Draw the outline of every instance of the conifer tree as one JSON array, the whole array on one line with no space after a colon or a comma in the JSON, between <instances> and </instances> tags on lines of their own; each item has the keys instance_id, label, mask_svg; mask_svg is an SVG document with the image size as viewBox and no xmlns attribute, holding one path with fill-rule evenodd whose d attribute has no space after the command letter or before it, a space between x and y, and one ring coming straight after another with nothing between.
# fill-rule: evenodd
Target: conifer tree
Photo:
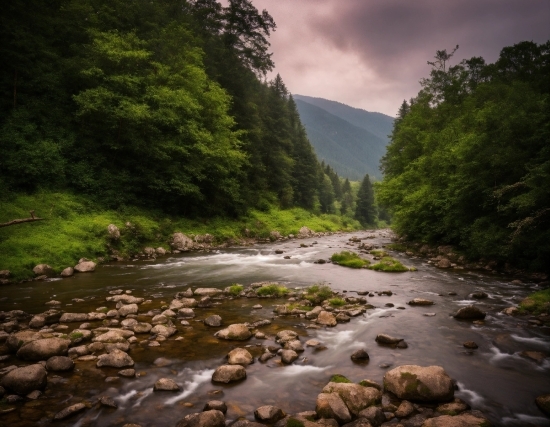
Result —
<instances>
[{"instance_id":1,"label":"conifer tree","mask_svg":"<svg viewBox=\"0 0 550 427\"><path fill-rule=\"evenodd\" d=\"M374 202L374 194L372 185L368 173L364 178L358 192L356 209L355 212L355 218L364 226L374 224L376 219L376 208Z\"/></svg>"}]
</instances>

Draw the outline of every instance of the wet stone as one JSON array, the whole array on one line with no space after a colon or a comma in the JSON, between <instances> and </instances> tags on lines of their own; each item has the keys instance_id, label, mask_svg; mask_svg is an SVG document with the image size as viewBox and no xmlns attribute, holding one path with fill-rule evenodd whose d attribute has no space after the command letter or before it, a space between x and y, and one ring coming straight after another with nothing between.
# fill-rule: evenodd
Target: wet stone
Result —
<instances>
[{"instance_id":1,"label":"wet stone","mask_svg":"<svg viewBox=\"0 0 550 427\"><path fill-rule=\"evenodd\" d=\"M358 349L350 356L352 361L359 362L363 362L369 360L370 358L366 350L362 349Z\"/></svg>"},{"instance_id":2,"label":"wet stone","mask_svg":"<svg viewBox=\"0 0 550 427\"><path fill-rule=\"evenodd\" d=\"M226 414L227 410L227 406L223 401L215 400L211 400L206 403L202 411L217 410L225 414Z\"/></svg>"},{"instance_id":3,"label":"wet stone","mask_svg":"<svg viewBox=\"0 0 550 427\"><path fill-rule=\"evenodd\" d=\"M86 407L87 406L83 403L79 403L72 405L65 408L56 414L53 418L55 420L62 420L67 418L79 412L83 411Z\"/></svg>"},{"instance_id":4,"label":"wet stone","mask_svg":"<svg viewBox=\"0 0 550 427\"><path fill-rule=\"evenodd\" d=\"M100 398L100 404L103 406L113 408L118 408L118 404L112 398L107 396L104 396Z\"/></svg>"},{"instance_id":5,"label":"wet stone","mask_svg":"<svg viewBox=\"0 0 550 427\"><path fill-rule=\"evenodd\" d=\"M467 341L463 343L463 347L467 348L468 349L477 349L478 347L478 345L473 341Z\"/></svg>"},{"instance_id":6,"label":"wet stone","mask_svg":"<svg viewBox=\"0 0 550 427\"><path fill-rule=\"evenodd\" d=\"M118 374L123 377L130 378L135 377L136 373L135 369L126 369L119 371Z\"/></svg>"},{"instance_id":7,"label":"wet stone","mask_svg":"<svg viewBox=\"0 0 550 427\"><path fill-rule=\"evenodd\" d=\"M154 391L178 391L181 389L180 388L174 380L165 378L160 378L162 379L157 380L154 385Z\"/></svg>"}]
</instances>

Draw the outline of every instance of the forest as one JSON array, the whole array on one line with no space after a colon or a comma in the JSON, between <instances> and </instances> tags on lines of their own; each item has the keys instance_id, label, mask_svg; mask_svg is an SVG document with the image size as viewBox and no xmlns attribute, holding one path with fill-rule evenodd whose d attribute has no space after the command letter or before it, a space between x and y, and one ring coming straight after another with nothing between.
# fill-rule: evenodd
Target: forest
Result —
<instances>
[{"instance_id":1,"label":"forest","mask_svg":"<svg viewBox=\"0 0 550 427\"><path fill-rule=\"evenodd\" d=\"M2 67L0 105L0 189L4 195L48 189L74 192L91 198L100 206L110 209L133 206L158 209L166 213L188 217L239 216L251 208L261 209L299 207L320 213L334 213L334 198L342 199L339 188L343 181L318 161L303 128L293 99L280 76L268 81L264 76L273 68L268 39L277 26L267 11L258 11L249 0L230 0L226 8L214 0L162 0L153 2L112 0L31 0L7 4L2 9L0 58L8 66Z\"/></svg>"},{"instance_id":2,"label":"forest","mask_svg":"<svg viewBox=\"0 0 550 427\"><path fill-rule=\"evenodd\" d=\"M384 180L377 188L378 200L392 213L394 230L414 241L454 245L471 259L497 260L503 268L507 265L548 272L550 256L550 70L550 42L539 44L527 41L503 48L496 63L487 64L483 58L475 57L451 65L458 49L437 51L434 60L427 63L433 66L429 77L421 80L421 89L416 97L401 104L386 154L382 161Z\"/></svg>"}]
</instances>

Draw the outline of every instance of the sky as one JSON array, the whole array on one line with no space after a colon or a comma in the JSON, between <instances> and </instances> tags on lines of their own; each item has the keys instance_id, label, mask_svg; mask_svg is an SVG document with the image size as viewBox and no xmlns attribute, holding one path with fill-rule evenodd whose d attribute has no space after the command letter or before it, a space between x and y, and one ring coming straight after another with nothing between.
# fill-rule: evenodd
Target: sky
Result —
<instances>
[{"instance_id":1,"label":"sky","mask_svg":"<svg viewBox=\"0 0 550 427\"><path fill-rule=\"evenodd\" d=\"M276 67L274 73L280 74L291 93L325 98L370 111L395 116L403 100L416 96L420 88L418 80L429 75L430 67L426 62L432 60L437 50L450 50L459 45L450 65L475 56L482 56L488 63L496 61L502 48L525 40L543 43L550 40L550 0L251 0L258 10L267 9L277 24L277 30L271 34L270 41Z\"/></svg>"}]
</instances>

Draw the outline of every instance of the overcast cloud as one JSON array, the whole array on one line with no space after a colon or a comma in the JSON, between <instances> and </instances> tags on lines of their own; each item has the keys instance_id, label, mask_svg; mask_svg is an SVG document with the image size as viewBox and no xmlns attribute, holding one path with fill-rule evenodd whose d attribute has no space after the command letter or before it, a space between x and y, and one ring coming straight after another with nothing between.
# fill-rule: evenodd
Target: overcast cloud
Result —
<instances>
[{"instance_id":1,"label":"overcast cloud","mask_svg":"<svg viewBox=\"0 0 550 427\"><path fill-rule=\"evenodd\" d=\"M446 49L450 52L458 43L459 47L452 63L474 56L483 56L487 62L495 62L502 48L526 40L543 43L550 39L550 0L284 0L251 0L259 10L266 9L275 19L277 29L270 38L276 69L292 93L326 98L371 111L376 111L394 116L402 100L415 96L419 89L418 81L429 74L430 67L425 63L433 58L436 50Z\"/></svg>"}]
</instances>

